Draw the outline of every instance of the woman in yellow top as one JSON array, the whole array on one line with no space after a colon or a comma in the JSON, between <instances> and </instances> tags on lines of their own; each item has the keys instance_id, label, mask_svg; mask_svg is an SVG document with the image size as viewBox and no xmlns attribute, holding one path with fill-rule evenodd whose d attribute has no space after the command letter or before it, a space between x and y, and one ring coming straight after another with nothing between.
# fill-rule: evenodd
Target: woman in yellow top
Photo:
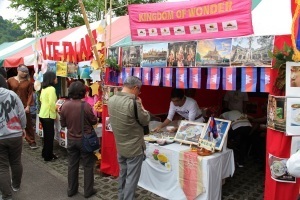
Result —
<instances>
[{"instance_id":1,"label":"woman in yellow top","mask_svg":"<svg viewBox=\"0 0 300 200\"><path fill-rule=\"evenodd\" d=\"M54 125L54 121L56 118L57 113L56 112L56 103L57 99L56 92L55 88L53 86L58 83L57 82L57 78L55 73L53 72L46 72L43 76L42 89L40 97L41 106L39 114L40 121L42 125L43 129L44 137L44 143L42 151L42 157L43 157L45 161L49 161L54 160L58 158L54 153L53 155L53 150L54 132L55 134Z\"/></svg>"}]
</instances>

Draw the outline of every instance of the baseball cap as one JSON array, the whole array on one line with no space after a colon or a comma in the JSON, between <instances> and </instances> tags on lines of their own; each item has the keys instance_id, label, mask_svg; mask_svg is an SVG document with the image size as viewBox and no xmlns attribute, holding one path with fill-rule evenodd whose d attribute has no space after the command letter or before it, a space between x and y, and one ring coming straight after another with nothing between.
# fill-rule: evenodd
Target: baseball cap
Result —
<instances>
[{"instance_id":1,"label":"baseball cap","mask_svg":"<svg viewBox=\"0 0 300 200\"><path fill-rule=\"evenodd\" d=\"M287 168L289 174L297 178L299 178L300 176L300 150L299 150L295 153L288 159L286 164Z\"/></svg>"},{"instance_id":2,"label":"baseball cap","mask_svg":"<svg viewBox=\"0 0 300 200\"><path fill-rule=\"evenodd\" d=\"M27 72L28 74L29 71L27 67L23 65L17 68L18 71Z\"/></svg>"}]
</instances>

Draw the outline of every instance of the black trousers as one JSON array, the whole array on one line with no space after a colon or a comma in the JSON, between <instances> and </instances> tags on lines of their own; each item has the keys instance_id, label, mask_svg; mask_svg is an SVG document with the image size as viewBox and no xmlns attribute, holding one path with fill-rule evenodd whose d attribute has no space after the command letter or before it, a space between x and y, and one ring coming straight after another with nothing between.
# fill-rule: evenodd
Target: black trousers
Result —
<instances>
[{"instance_id":1,"label":"black trousers","mask_svg":"<svg viewBox=\"0 0 300 200\"><path fill-rule=\"evenodd\" d=\"M89 153L83 152L82 149L82 140L76 140L68 139L67 149L68 155L68 195L70 195L75 194L78 190L79 184L78 180L80 159L81 159L84 173L84 194L85 196L89 196L93 193L94 185L94 170L96 158L93 152Z\"/></svg>"},{"instance_id":2,"label":"black trousers","mask_svg":"<svg viewBox=\"0 0 300 200\"><path fill-rule=\"evenodd\" d=\"M41 122L43 128L44 138L44 142L42 152L42 157L43 157L45 161L49 161L53 159L53 144L55 131L54 128L54 119L48 118L40 118L40 122Z\"/></svg>"},{"instance_id":3,"label":"black trousers","mask_svg":"<svg viewBox=\"0 0 300 200\"><path fill-rule=\"evenodd\" d=\"M243 126L245 127L240 127L234 130L230 129L228 133L228 140L233 140L237 145L237 149L234 149L234 153L238 163L240 164L244 164L245 158L247 154L247 151L249 147L249 134L251 130L251 127L249 126Z\"/></svg>"}]
</instances>

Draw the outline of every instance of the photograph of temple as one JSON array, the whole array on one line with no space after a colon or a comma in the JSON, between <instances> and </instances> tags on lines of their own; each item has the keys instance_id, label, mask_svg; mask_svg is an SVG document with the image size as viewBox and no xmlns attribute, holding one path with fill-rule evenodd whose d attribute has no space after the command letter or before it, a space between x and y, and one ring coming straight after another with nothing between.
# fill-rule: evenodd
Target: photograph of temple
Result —
<instances>
[{"instance_id":1,"label":"photograph of temple","mask_svg":"<svg viewBox=\"0 0 300 200\"><path fill-rule=\"evenodd\" d=\"M196 62L196 66L230 66L230 56L232 39L215 39L211 40L199 40L197 44Z\"/></svg>"},{"instance_id":2,"label":"photograph of temple","mask_svg":"<svg viewBox=\"0 0 300 200\"><path fill-rule=\"evenodd\" d=\"M167 57L168 43L159 43L155 44L147 44L143 45L141 67L166 67L167 65Z\"/></svg>"},{"instance_id":3,"label":"photograph of temple","mask_svg":"<svg viewBox=\"0 0 300 200\"><path fill-rule=\"evenodd\" d=\"M257 37L251 36L253 37L246 37L234 38L232 43L231 60L230 58L231 64L231 66L235 66L240 67L244 66L265 67L271 67L272 58L271 57L270 58L268 53L269 51L273 52L274 42L274 36L255 36Z\"/></svg>"}]
</instances>

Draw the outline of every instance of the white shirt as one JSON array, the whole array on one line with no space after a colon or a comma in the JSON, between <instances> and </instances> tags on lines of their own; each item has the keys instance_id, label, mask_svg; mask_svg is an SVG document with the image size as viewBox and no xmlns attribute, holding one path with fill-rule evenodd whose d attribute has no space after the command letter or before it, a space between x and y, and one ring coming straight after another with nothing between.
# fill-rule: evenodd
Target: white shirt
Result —
<instances>
[{"instance_id":1,"label":"white shirt","mask_svg":"<svg viewBox=\"0 0 300 200\"><path fill-rule=\"evenodd\" d=\"M202 114L202 113L197 103L194 99L187 97L186 98L184 105L180 107L179 106L175 106L173 102L171 101L168 115L167 120L168 118L171 122L173 118L175 114L176 113L177 113L186 119L190 121L195 121L195 118Z\"/></svg>"},{"instance_id":2,"label":"white shirt","mask_svg":"<svg viewBox=\"0 0 300 200\"><path fill-rule=\"evenodd\" d=\"M248 116L246 116L239 111L237 110L231 110L233 111L229 111L222 114L221 115L220 117L225 119L228 120L232 121L231 125L232 129L233 130L234 130L240 127L249 126L251 127L252 126L248 119L246 117Z\"/></svg>"},{"instance_id":3,"label":"white shirt","mask_svg":"<svg viewBox=\"0 0 300 200\"><path fill-rule=\"evenodd\" d=\"M227 101L228 103L228 109L231 110L237 110L243 113L243 105L244 101L248 101L248 96L246 92L236 91L227 91L224 97L224 101Z\"/></svg>"}]
</instances>

